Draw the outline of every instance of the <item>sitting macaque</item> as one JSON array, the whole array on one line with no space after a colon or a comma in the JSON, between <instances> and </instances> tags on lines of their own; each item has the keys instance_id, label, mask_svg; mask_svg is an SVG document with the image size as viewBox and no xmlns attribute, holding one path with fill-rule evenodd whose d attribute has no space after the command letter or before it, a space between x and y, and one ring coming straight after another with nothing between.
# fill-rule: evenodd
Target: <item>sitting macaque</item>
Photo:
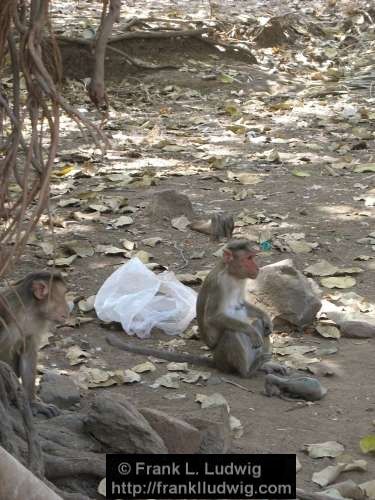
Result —
<instances>
[{"instance_id":1,"label":"sitting macaque","mask_svg":"<svg viewBox=\"0 0 375 500\"><path fill-rule=\"evenodd\" d=\"M35 272L28 275L14 286L5 290L0 296L0 360L9 364L21 380L34 415L40 413L49 417L57 415L60 411L53 405L48 405L35 400L35 385L37 358L42 334L46 331L50 324L63 324L68 319L70 312L65 296L67 291L66 285L60 273L44 272Z\"/></svg>"},{"instance_id":2,"label":"sitting macaque","mask_svg":"<svg viewBox=\"0 0 375 500\"><path fill-rule=\"evenodd\" d=\"M258 273L258 267L254 260L256 253L252 248L249 240L239 239L228 243L224 250L222 260L207 276L198 295L197 306L197 319L201 338L212 351L213 359L209 359L203 356L195 356L188 354L173 353L157 349L151 349L124 342L113 335L106 338L109 343L126 351L155 356L173 361L188 362L213 367L225 372L233 372L245 377L250 377L259 369L267 373L278 372L286 375L287 369L281 365L271 362L272 352L269 336L272 330L271 320L266 312L246 301L246 286L248 278L255 279Z\"/></svg>"},{"instance_id":3,"label":"sitting macaque","mask_svg":"<svg viewBox=\"0 0 375 500\"><path fill-rule=\"evenodd\" d=\"M272 350L269 336L272 331L272 322L267 313L247 301L247 279L256 279L259 269L255 261L256 253L253 249L249 240L243 239L231 240L224 249L222 260L207 276L198 295L197 308L197 319L201 338L212 349L214 362L222 371L235 372L244 377L249 377L259 369L268 373L276 371L281 372L287 372L283 366L270 362L272 355Z\"/></svg>"}]
</instances>

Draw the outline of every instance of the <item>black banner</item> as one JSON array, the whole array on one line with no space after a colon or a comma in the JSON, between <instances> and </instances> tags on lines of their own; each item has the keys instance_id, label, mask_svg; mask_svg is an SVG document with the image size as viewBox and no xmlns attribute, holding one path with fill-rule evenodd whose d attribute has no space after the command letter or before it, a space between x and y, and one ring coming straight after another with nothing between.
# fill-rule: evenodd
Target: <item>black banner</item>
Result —
<instances>
[{"instance_id":1,"label":"black banner","mask_svg":"<svg viewBox=\"0 0 375 500\"><path fill-rule=\"evenodd\" d=\"M108 454L106 465L106 498L110 500L125 499L257 499L293 499L296 495L296 456L292 454L259 455L237 454L215 455L178 455Z\"/></svg>"}]
</instances>

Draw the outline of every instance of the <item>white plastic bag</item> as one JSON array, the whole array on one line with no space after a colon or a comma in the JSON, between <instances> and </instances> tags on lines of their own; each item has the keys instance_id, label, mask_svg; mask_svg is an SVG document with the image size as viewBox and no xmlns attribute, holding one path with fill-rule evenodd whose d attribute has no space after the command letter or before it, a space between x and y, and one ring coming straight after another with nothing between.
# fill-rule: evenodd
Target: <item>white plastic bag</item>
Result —
<instances>
[{"instance_id":1,"label":"white plastic bag","mask_svg":"<svg viewBox=\"0 0 375 500\"><path fill-rule=\"evenodd\" d=\"M166 272L156 275L151 271L137 258L133 258L109 276L97 293L94 306L98 317L102 320L119 322L127 333L142 338L148 337L152 328L156 326L169 335L177 335L183 332L196 315L196 307L197 293L178 281L173 272Z\"/></svg>"}]
</instances>

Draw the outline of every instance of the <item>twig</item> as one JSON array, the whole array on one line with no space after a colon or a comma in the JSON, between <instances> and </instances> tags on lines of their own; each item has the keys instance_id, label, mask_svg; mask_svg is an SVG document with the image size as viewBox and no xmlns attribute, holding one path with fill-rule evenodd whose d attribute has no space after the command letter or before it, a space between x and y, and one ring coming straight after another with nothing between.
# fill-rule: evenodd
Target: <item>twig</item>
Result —
<instances>
[{"instance_id":1,"label":"twig","mask_svg":"<svg viewBox=\"0 0 375 500\"><path fill-rule=\"evenodd\" d=\"M289 408L284 411L286 412L290 412L307 407L311 406L311 402L303 401L296 401L298 404L295 406Z\"/></svg>"},{"instance_id":2,"label":"twig","mask_svg":"<svg viewBox=\"0 0 375 500\"><path fill-rule=\"evenodd\" d=\"M193 30L174 30L152 31L142 31L126 32L116 36L109 38L108 43L112 43L124 40L126 39L151 38L155 39L156 38L195 37L205 33L207 33L208 29L197 29ZM69 43L76 43L84 45L92 45L94 41L81 38L73 37L68 37L60 35L55 37L58 40Z\"/></svg>"},{"instance_id":3,"label":"twig","mask_svg":"<svg viewBox=\"0 0 375 500\"><path fill-rule=\"evenodd\" d=\"M151 63L147 63L138 59L132 57L122 50L116 48L109 45L106 47L113 52L117 53L125 58L126 61L135 66L142 69L158 70L163 69L175 69L179 67L170 64L160 65L153 64Z\"/></svg>"},{"instance_id":4,"label":"twig","mask_svg":"<svg viewBox=\"0 0 375 500\"><path fill-rule=\"evenodd\" d=\"M238 383L226 378L222 377L221 376L221 380L224 382L239 388L247 392L254 393L254 391Z\"/></svg>"}]
</instances>

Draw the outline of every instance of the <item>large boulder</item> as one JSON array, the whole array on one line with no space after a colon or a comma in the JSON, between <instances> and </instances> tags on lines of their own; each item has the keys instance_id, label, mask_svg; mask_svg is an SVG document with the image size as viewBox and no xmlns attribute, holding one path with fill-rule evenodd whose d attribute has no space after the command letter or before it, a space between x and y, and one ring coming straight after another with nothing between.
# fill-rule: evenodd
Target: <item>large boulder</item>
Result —
<instances>
[{"instance_id":1,"label":"large boulder","mask_svg":"<svg viewBox=\"0 0 375 500\"><path fill-rule=\"evenodd\" d=\"M168 449L162 439L158 434L150 425L144 417L124 395L112 392L110 393L102 393L97 396L90 409L85 422L85 426L86 430L113 453L119 452L131 454L134 453L156 454L161 453L168 453Z\"/></svg>"},{"instance_id":2,"label":"large boulder","mask_svg":"<svg viewBox=\"0 0 375 500\"><path fill-rule=\"evenodd\" d=\"M164 190L154 194L150 203L147 209L147 213L155 219L159 220L166 219L170 220L173 218L180 216L184 216L191 220L194 216L193 208L190 199L185 195L173 190Z\"/></svg>"},{"instance_id":3,"label":"large boulder","mask_svg":"<svg viewBox=\"0 0 375 500\"><path fill-rule=\"evenodd\" d=\"M249 287L249 291L256 296L257 301L270 312L274 319L280 319L288 322L300 329L302 329L312 324L316 318L316 316L321 307L321 301L313 282L295 268L291 259L287 259L261 268L256 280L250 280Z\"/></svg>"},{"instance_id":4,"label":"large boulder","mask_svg":"<svg viewBox=\"0 0 375 500\"><path fill-rule=\"evenodd\" d=\"M80 392L74 381L69 377L51 372L47 372L43 377L40 386L39 394L42 400L46 403L53 404L62 409L69 409L80 402Z\"/></svg>"},{"instance_id":5,"label":"large boulder","mask_svg":"<svg viewBox=\"0 0 375 500\"><path fill-rule=\"evenodd\" d=\"M167 447L169 453L180 454L194 454L199 452L202 439L201 434L198 429L183 420L176 418L158 410L147 408L141 408L140 411L154 430L160 435Z\"/></svg>"},{"instance_id":6,"label":"large boulder","mask_svg":"<svg viewBox=\"0 0 375 500\"><path fill-rule=\"evenodd\" d=\"M205 409L204 418L200 417L195 417L187 418L186 421L200 431L201 435L201 444L199 450L199 454L224 454L229 452L232 444L232 440L230 424L230 417L227 409L224 405L222 406L209 408Z\"/></svg>"}]
</instances>

